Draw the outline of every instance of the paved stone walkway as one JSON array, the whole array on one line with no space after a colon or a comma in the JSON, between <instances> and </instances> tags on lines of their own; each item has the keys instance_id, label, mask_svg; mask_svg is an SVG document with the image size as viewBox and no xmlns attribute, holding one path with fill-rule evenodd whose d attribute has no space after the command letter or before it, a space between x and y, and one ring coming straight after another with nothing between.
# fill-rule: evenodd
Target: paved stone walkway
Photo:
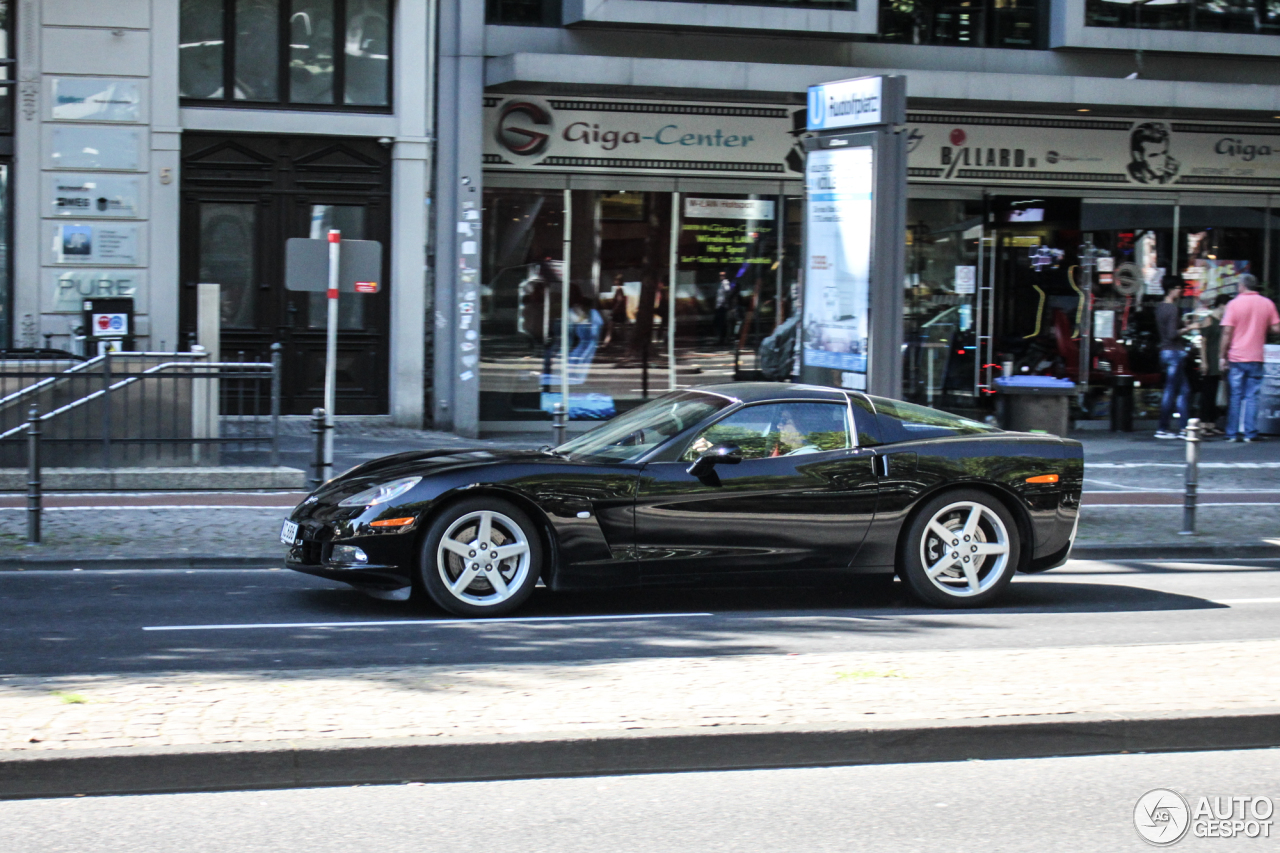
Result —
<instances>
[{"instance_id":1,"label":"paved stone walkway","mask_svg":"<svg viewBox=\"0 0 1280 853\"><path fill-rule=\"evenodd\" d=\"M1019 715L1114 715L1276 709L1280 706L1280 639L1242 642L1015 650L926 651L632 660L605 663L444 666L193 674L0 679L0 750L47 750L330 738L443 737L727 726L794 726L899 721L985 719Z\"/></svg>"},{"instance_id":2,"label":"paved stone walkway","mask_svg":"<svg viewBox=\"0 0 1280 853\"><path fill-rule=\"evenodd\" d=\"M105 558L217 557L283 559L284 549L278 543L278 532L288 509L253 507L213 507L190 509L140 507L125 509L52 509L43 514L43 545L25 545L25 509L0 507L0 570L5 569L5 558L20 556L67 560ZM1197 537L1178 536L1183 515L1180 506L1148 507L1085 506L1077 545L1151 544L1160 546L1265 544L1268 539L1280 539L1280 505L1253 504L1240 506L1204 506L1199 511ZM197 505L199 496L174 498ZM1212 503L1211 494L1201 498Z\"/></svg>"}]
</instances>

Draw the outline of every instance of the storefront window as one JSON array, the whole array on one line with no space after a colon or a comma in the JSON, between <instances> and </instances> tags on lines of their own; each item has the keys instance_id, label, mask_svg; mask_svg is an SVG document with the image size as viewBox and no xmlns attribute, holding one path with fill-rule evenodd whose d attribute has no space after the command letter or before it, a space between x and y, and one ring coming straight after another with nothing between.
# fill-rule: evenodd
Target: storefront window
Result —
<instances>
[{"instance_id":1,"label":"storefront window","mask_svg":"<svg viewBox=\"0 0 1280 853\"><path fill-rule=\"evenodd\" d=\"M562 0L486 0L486 21L491 24L550 26L560 26ZM857 0L674 0L674 2L693 2L723 5L776 6L794 8L802 8L855 11L857 7Z\"/></svg>"},{"instance_id":2,"label":"storefront window","mask_svg":"<svg viewBox=\"0 0 1280 853\"><path fill-rule=\"evenodd\" d=\"M973 409L975 367L974 346L975 322L974 305L978 272L977 249L984 229L981 202L913 199L908 202L908 227L906 235L906 287L904 303L904 396L909 400L931 406L939 405L956 410Z\"/></svg>"},{"instance_id":3,"label":"storefront window","mask_svg":"<svg viewBox=\"0 0 1280 853\"><path fill-rule=\"evenodd\" d=\"M880 5L880 23L878 40L899 43L1023 49L1043 49L1046 45L1044 25L1047 20L1047 4L1042 0L887 0Z\"/></svg>"},{"instance_id":4,"label":"storefront window","mask_svg":"<svg viewBox=\"0 0 1280 853\"><path fill-rule=\"evenodd\" d=\"M488 189L485 195L481 322L481 414L484 421L542 420L563 397L561 382L567 373L571 420L606 420L674 387L731 382L737 379L790 378L790 361L766 378L758 354L762 342L793 312L800 239L800 200L761 195L577 189L569 194L569 227L565 227L565 192L552 190ZM561 316L566 238L570 247L567 267L569 326L567 369L562 370Z\"/></svg>"},{"instance_id":5,"label":"storefront window","mask_svg":"<svg viewBox=\"0 0 1280 853\"><path fill-rule=\"evenodd\" d=\"M1156 3L1145 0L1086 0L1086 26L1102 27L1263 34L1280 34L1280 0L1162 0Z\"/></svg>"}]
</instances>

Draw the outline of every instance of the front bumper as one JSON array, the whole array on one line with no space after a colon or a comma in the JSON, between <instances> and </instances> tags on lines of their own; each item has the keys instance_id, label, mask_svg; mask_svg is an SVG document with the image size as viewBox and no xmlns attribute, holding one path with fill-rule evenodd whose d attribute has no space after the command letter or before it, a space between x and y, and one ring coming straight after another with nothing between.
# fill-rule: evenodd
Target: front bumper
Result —
<instances>
[{"instance_id":1,"label":"front bumper","mask_svg":"<svg viewBox=\"0 0 1280 853\"><path fill-rule=\"evenodd\" d=\"M410 585L417 555L418 523L396 531L374 533L348 519L298 518L296 513L292 520L299 524L297 536L286 557L285 568L362 587L385 589L397 589ZM334 544L356 546L369 557L366 563L336 562L332 556Z\"/></svg>"}]
</instances>

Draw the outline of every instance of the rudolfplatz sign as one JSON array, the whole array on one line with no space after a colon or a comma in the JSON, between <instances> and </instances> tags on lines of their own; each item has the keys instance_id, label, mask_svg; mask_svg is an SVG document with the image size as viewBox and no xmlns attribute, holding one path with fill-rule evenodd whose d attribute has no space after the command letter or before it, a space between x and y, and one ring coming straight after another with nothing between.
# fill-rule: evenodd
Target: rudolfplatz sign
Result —
<instances>
[{"instance_id":1,"label":"rudolfplatz sign","mask_svg":"<svg viewBox=\"0 0 1280 853\"><path fill-rule=\"evenodd\" d=\"M798 141L805 133L803 108L750 104L720 104L521 96L485 97L484 167L554 172L571 172L728 175L797 180L802 176L804 155Z\"/></svg>"},{"instance_id":2,"label":"rudolfplatz sign","mask_svg":"<svg viewBox=\"0 0 1280 853\"><path fill-rule=\"evenodd\" d=\"M999 184L1192 189L1229 188L1236 191L1274 191L1280 187L1280 126L1231 124L1150 119L1070 118L917 112L908 113L909 180L913 183Z\"/></svg>"}]
</instances>

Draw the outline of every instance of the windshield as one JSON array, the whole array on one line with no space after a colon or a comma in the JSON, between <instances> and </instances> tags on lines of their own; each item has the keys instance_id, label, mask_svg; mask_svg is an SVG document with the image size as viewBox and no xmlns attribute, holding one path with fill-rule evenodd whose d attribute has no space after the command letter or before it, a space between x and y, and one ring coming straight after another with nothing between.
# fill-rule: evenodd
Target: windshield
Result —
<instances>
[{"instance_id":1,"label":"windshield","mask_svg":"<svg viewBox=\"0 0 1280 853\"><path fill-rule=\"evenodd\" d=\"M576 461L601 462L626 462L636 460L671 437L700 422L714 413L732 404L731 399L695 391L681 391L667 394L615 418L608 423L562 445L556 450Z\"/></svg>"}]
</instances>

